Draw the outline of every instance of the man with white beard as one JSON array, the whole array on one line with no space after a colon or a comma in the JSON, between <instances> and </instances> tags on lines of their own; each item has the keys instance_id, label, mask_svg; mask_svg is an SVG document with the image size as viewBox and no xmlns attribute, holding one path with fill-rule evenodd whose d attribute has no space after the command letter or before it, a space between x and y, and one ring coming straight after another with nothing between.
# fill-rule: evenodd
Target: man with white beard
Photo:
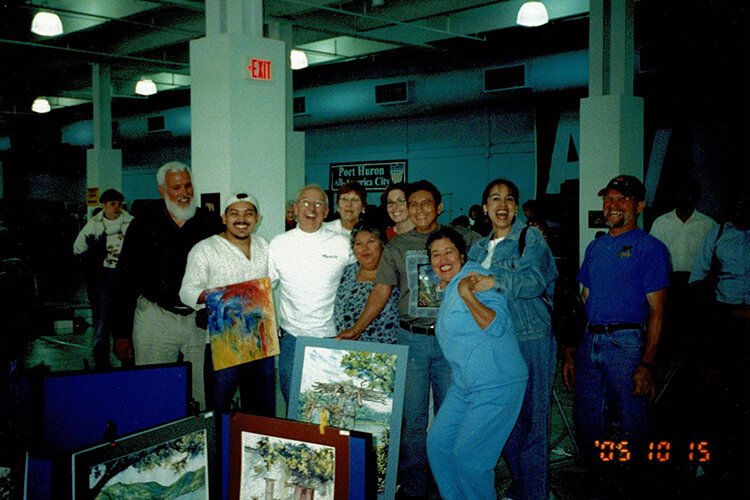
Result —
<instances>
[{"instance_id":1,"label":"man with white beard","mask_svg":"<svg viewBox=\"0 0 750 500\"><path fill-rule=\"evenodd\" d=\"M194 244L223 230L223 225L219 216L195 205L191 173L188 166L179 162L168 162L157 171L158 190L166 203L155 205L140 213L129 227L127 243L123 245L120 260L122 281L118 299L113 306L115 315L114 350L116 357L126 364L134 362L138 365L175 362L182 353L183 360L192 363L192 396L205 409L203 370L207 331L196 326L194 310L180 301L179 294L188 254Z\"/></svg>"}]
</instances>

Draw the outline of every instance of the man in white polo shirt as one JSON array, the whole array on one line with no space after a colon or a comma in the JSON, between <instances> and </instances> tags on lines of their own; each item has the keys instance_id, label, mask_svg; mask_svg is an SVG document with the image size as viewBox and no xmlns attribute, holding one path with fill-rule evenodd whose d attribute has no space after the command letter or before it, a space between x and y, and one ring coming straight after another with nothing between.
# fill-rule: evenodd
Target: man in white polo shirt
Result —
<instances>
[{"instance_id":1,"label":"man in white polo shirt","mask_svg":"<svg viewBox=\"0 0 750 500\"><path fill-rule=\"evenodd\" d=\"M339 233L326 228L323 223L329 211L326 193L318 185L307 185L299 192L294 205L297 227L273 238L269 250L269 275L279 293L278 318L281 331L279 366L279 377L282 394L288 405L297 336L336 337L336 332L333 314L336 291L345 266L355 261L349 239Z\"/></svg>"}]
</instances>

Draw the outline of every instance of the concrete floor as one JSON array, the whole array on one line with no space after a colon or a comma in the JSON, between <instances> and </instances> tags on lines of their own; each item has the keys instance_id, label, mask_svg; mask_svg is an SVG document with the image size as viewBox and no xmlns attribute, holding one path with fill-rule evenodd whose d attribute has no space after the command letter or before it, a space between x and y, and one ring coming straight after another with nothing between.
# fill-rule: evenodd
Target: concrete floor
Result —
<instances>
[{"instance_id":1,"label":"concrete floor","mask_svg":"<svg viewBox=\"0 0 750 500\"><path fill-rule=\"evenodd\" d=\"M738 493L731 493L729 489L739 486L730 484L721 473L712 472L712 464L692 464L686 460L688 441L710 439L711 434L696 416L705 411L699 402L688 401L693 391L692 378L685 373L685 365L677 362L662 368L659 376L662 392L654 408L654 436L656 441L668 440L675 443L669 462L652 464L650 476L642 480L649 488L639 498L749 498L746 478ZM46 303L51 326L29 344L25 364L26 369L42 368L56 371L81 370L93 365L91 343L90 313L84 298L79 294L71 301ZM591 498L586 492L583 470L576 460L576 450L571 438L572 412L572 395L562 386L558 369L552 408L551 441L551 473L552 499L578 499ZM496 470L497 498L502 498L511 480L502 459ZM613 490L597 498L625 498ZM440 498L435 491L430 498ZM119 366L118 362L112 357L114 366Z\"/></svg>"}]
</instances>

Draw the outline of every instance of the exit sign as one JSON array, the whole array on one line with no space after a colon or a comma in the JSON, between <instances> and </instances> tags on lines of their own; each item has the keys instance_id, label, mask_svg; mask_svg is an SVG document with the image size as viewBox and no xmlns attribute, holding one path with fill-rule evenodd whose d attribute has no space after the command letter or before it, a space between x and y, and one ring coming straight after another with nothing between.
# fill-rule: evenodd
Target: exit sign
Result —
<instances>
[{"instance_id":1,"label":"exit sign","mask_svg":"<svg viewBox=\"0 0 750 500\"><path fill-rule=\"evenodd\" d=\"M252 79L265 80L271 81L271 60L265 60L252 58L249 65L247 69L250 71L251 77Z\"/></svg>"}]
</instances>

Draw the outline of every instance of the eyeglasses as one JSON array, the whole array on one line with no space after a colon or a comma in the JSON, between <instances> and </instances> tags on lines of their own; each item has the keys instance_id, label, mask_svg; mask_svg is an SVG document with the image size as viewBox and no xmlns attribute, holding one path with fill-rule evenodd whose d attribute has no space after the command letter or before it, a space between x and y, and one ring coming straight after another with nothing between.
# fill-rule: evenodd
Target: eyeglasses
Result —
<instances>
[{"instance_id":1,"label":"eyeglasses","mask_svg":"<svg viewBox=\"0 0 750 500\"><path fill-rule=\"evenodd\" d=\"M314 206L314 208L318 209L326 206L326 202L319 200L311 200L306 198L298 200L300 201L297 202L303 206L303 207L307 207Z\"/></svg>"},{"instance_id":2,"label":"eyeglasses","mask_svg":"<svg viewBox=\"0 0 750 500\"><path fill-rule=\"evenodd\" d=\"M406 199L402 198L398 198L394 200L388 200L386 204L388 206L402 206L406 204Z\"/></svg>"}]
</instances>

